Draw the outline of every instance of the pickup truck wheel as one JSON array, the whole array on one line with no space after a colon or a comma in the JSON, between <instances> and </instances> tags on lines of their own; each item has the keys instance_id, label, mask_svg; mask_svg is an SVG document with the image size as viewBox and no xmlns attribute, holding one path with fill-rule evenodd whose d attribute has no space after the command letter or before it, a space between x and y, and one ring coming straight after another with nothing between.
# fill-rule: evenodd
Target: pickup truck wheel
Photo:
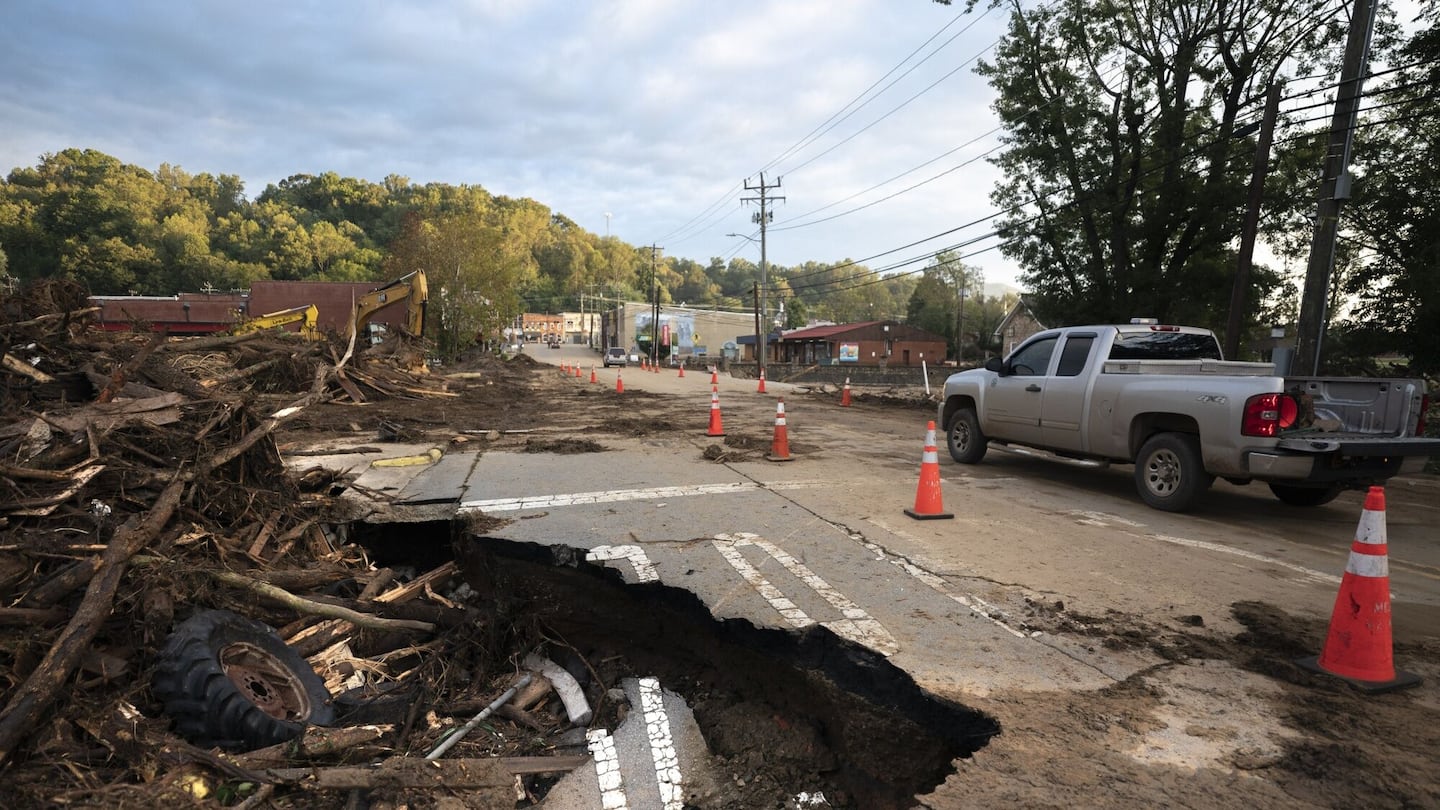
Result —
<instances>
[{"instance_id":1,"label":"pickup truck wheel","mask_svg":"<svg viewBox=\"0 0 1440 810\"><path fill-rule=\"evenodd\" d=\"M1326 504L1334 500L1345 490L1341 486L1322 487L1304 487L1271 483L1269 487L1276 498L1288 505L1300 507L1312 507Z\"/></svg>"},{"instance_id":2,"label":"pickup truck wheel","mask_svg":"<svg viewBox=\"0 0 1440 810\"><path fill-rule=\"evenodd\" d=\"M980 429L977 416L973 408L967 407L958 410L951 416L947 429L947 444L950 455L957 463L972 464L980 462L986 453L988 446L988 440Z\"/></svg>"},{"instance_id":3,"label":"pickup truck wheel","mask_svg":"<svg viewBox=\"0 0 1440 810\"><path fill-rule=\"evenodd\" d=\"M1158 433L1144 443L1136 460L1134 475L1139 494L1147 505L1163 511L1180 512L1189 509L1203 492L1213 483L1214 477L1204 471L1197 438L1190 434L1174 433Z\"/></svg>"}]
</instances>

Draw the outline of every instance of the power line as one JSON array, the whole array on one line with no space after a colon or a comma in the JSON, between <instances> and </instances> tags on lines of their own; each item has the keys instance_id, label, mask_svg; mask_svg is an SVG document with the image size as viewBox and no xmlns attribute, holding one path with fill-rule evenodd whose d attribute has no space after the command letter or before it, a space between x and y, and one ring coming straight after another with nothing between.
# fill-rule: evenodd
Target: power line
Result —
<instances>
[{"instance_id":1,"label":"power line","mask_svg":"<svg viewBox=\"0 0 1440 810\"><path fill-rule=\"evenodd\" d=\"M926 94L958 72L978 59L1000 42L998 39L942 76L868 124L805 161L791 168L786 172L793 174L844 145L904 108L917 99ZM984 12L967 27L955 35L957 37L970 29L993 10L994 6L987 6ZM887 90L925 61L923 60L881 91ZM836 126L859 109L859 108L837 121Z\"/></svg>"},{"instance_id":2,"label":"power line","mask_svg":"<svg viewBox=\"0 0 1440 810\"><path fill-rule=\"evenodd\" d=\"M970 12L962 11L954 17L863 91L790 147L763 166L761 170L767 170L832 129L831 122L837 125L845 119L836 120L846 110L858 102L945 31ZM967 26L933 51L904 74L896 79L897 81L907 75L952 42L955 38L969 30L971 26ZM845 116L847 117L867 105L895 83L893 82Z\"/></svg>"}]
</instances>

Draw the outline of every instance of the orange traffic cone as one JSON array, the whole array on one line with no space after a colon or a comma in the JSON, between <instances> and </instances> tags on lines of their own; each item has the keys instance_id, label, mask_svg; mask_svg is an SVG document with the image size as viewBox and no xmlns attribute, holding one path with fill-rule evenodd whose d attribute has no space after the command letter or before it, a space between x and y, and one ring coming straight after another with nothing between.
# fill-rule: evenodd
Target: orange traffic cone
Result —
<instances>
[{"instance_id":1,"label":"orange traffic cone","mask_svg":"<svg viewBox=\"0 0 1440 810\"><path fill-rule=\"evenodd\" d=\"M685 374L683 362L679 367L678 378L684 378Z\"/></svg>"},{"instance_id":2,"label":"orange traffic cone","mask_svg":"<svg viewBox=\"0 0 1440 810\"><path fill-rule=\"evenodd\" d=\"M718 388L712 385L712 394L710 410L709 424L706 435L713 437L720 437L725 435L722 424L722 419L718 396Z\"/></svg>"},{"instance_id":3,"label":"orange traffic cone","mask_svg":"<svg viewBox=\"0 0 1440 810\"><path fill-rule=\"evenodd\" d=\"M645 356L642 356L640 362L640 368L642 372L647 370L647 360Z\"/></svg>"},{"instance_id":4,"label":"orange traffic cone","mask_svg":"<svg viewBox=\"0 0 1440 810\"><path fill-rule=\"evenodd\" d=\"M777 402L777 412L771 450L766 456L766 460L780 462L794 460L790 453L788 443L788 437L783 397Z\"/></svg>"},{"instance_id":5,"label":"orange traffic cone","mask_svg":"<svg viewBox=\"0 0 1440 810\"><path fill-rule=\"evenodd\" d=\"M764 368L759 370L759 376L757 392L762 394L766 393L765 378Z\"/></svg>"},{"instance_id":6,"label":"orange traffic cone","mask_svg":"<svg viewBox=\"0 0 1440 810\"><path fill-rule=\"evenodd\" d=\"M582 374L581 370L578 365L572 366L573 371L573 375L576 379L581 378Z\"/></svg>"},{"instance_id":7,"label":"orange traffic cone","mask_svg":"<svg viewBox=\"0 0 1440 810\"><path fill-rule=\"evenodd\" d=\"M718 368L712 367L711 383L713 385L711 386L718 385Z\"/></svg>"},{"instance_id":8,"label":"orange traffic cone","mask_svg":"<svg viewBox=\"0 0 1440 810\"><path fill-rule=\"evenodd\" d=\"M851 406L851 390L849 378L847 376L842 391L840 406L847 407Z\"/></svg>"},{"instance_id":9,"label":"orange traffic cone","mask_svg":"<svg viewBox=\"0 0 1440 810\"><path fill-rule=\"evenodd\" d=\"M1311 670L1339 676L1366 693L1384 692L1420 685L1421 678L1411 673L1395 671L1393 659L1384 487L1372 485L1368 492L1332 615L1326 640L1319 656L1302 659L1296 663Z\"/></svg>"},{"instance_id":10,"label":"orange traffic cone","mask_svg":"<svg viewBox=\"0 0 1440 810\"><path fill-rule=\"evenodd\" d=\"M624 391L623 381L621 372L617 371L617 377L615 391L617 393L623 393Z\"/></svg>"},{"instance_id":11,"label":"orange traffic cone","mask_svg":"<svg viewBox=\"0 0 1440 810\"><path fill-rule=\"evenodd\" d=\"M592 363L590 375L590 383L594 384L598 383L598 379L595 368Z\"/></svg>"},{"instance_id":12,"label":"orange traffic cone","mask_svg":"<svg viewBox=\"0 0 1440 810\"><path fill-rule=\"evenodd\" d=\"M935 422L931 419L927 424L927 436L922 458L921 473L914 508L904 510L906 514L916 519L951 519L954 515L943 511L941 485L935 431Z\"/></svg>"}]
</instances>

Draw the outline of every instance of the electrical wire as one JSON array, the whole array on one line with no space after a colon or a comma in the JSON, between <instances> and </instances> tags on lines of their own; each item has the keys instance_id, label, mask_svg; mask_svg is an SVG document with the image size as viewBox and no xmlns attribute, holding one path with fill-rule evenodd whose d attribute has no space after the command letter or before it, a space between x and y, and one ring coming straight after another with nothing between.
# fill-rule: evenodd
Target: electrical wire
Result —
<instances>
[{"instance_id":1,"label":"electrical wire","mask_svg":"<svg viewBox=\"0 0 1440 810\"><path fill-rule=\"evenodd\" d=\"M831 122L837 125L845 119L836 120L842 113L868 94L949 28L969 13L968 10L959 13L883 75L877 79L873 83L825 121L818 125L793 145L761 167L760 171L767 170L832 129ZM974 25L972 24L948 39L904 74L896 79L897 81L907 75L952 42L956 38ZM892 82L846 116L857 112L894 84Z\"/></svg>"}]
</instances>

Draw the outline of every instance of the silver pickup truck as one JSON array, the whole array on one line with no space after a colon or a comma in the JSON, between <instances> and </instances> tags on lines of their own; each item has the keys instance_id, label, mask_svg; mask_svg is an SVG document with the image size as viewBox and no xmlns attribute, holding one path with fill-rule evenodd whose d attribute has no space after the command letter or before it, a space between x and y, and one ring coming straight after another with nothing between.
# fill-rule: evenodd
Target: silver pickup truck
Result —
<instances>
[{"instance_id":1,"label":"silver pickup truck","mask_svg":"<svg viewBox=\"0 0 1440 810\"><path fill-rule=\"evenodd\" d=\"M1298 507L1325 504L1347 488L1359 488L1422 469L1427 457L1440 454L1440 439L1423 438L1427 393L1421 379L1279 377L1270 363L1224 362L1214 333L1201 328L1139 323L1053 329L1032 336L1004 359L992 358L981 368L956 373L947 379L938 411L952 459L965 465L980 462L990 445L1031 448L1084 464L1132 463L1139 496L1152 508L1181 512L1192 507L1217 476L1239 484L1263 480L1281 501Z\"/></svg>"}]
</instances>

